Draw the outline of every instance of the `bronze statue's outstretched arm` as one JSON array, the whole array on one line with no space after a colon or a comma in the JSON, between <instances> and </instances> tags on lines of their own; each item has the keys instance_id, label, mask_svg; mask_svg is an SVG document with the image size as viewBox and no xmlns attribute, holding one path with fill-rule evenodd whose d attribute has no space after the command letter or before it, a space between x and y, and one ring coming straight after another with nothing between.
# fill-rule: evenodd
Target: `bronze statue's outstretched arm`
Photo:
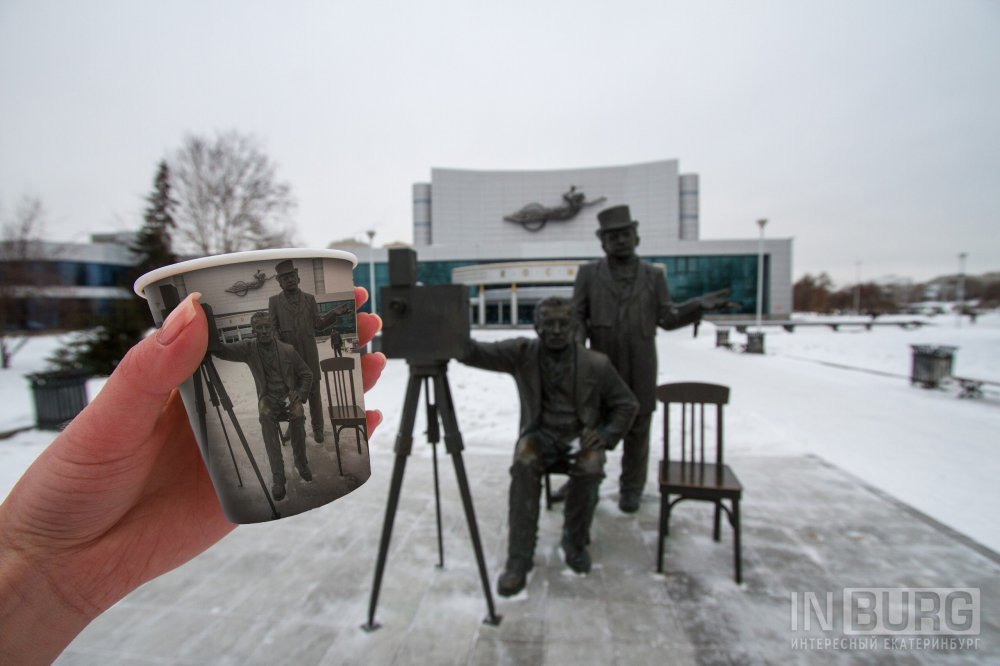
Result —
<instances>
[{"instance_id":1,"label":"bronze statue's outstretched arm","mask_svg":"<svg viewBox=\"0 0 1000 666\"><path fill-rule=\"evenodd\" d=\"M718 291L706 293L678 304L667 302L665 308L662 302L658 318L658 325L667 330L673 330L700 321L704 312L725 309L733 304L729 298L731 291L726 288Z\"/></svg>"},{"instance_id":2,"label":"bronze statue's outstretched arm","mask_svg":"<svg viewBox=\"0 0 1000 666\"><path fill-rule=\"evenodd\" d=\"M351 304L343 304L334 308L330 311L322 315L317 314L315 327L317 331L325 328L331 325L337 317L347 314L351 311Z\"/></svg>"}]
</instances>

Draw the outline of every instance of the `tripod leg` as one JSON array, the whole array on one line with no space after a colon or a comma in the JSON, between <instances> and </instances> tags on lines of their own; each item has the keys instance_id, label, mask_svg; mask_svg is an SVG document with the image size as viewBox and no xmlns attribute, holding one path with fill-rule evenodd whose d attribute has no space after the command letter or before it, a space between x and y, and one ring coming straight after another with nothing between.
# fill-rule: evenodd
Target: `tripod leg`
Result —
<instances>
[{"instance_id":1,"label":"tripod leg","mask_svg":"<svg viewBox=\"0 0 1000 666\"><path fill-rule=\"evenodd\" d=\"M413 430L415 422L416 412L419 403L420 377L411 373L407 387L402 416L395 449L396 456L379 548L373 585L369 607L368 622L361 628L370 632L381 627L375 620L375 614L391 536L407 459L412 449Z\"/></svg>"},{"instance_id":2,"label":"tripod leg","mask_svg":"<svg viewBox=\"0 0 1000 666\"><path fill-rule=\"evenodd\" d=\"M276 509L275 505L251 450L249 444L236 416L233 405L210 356L206 356L203 364L220 399L221 404L227 412L261 486L263 492L272 512L272 519L280 518L280 514Z\"/></svg>"},{"instance_id":3,"label":"tripod leg","mask_svg":"<svg viewBox=\"0 0 1000 666\"><path fill-rule=\"evenodd\" d=\"M240 471L235 459L235 457L228 432L224 424L224 420L218 405L216 405L217 414L224 433L228 449L231 455L231 458L237 475L239 487L243 487L243 484Z\"/></svg>"},{"instance_id":4,"label":"tripod leg","mask_svg":"<svg viewBox=\"0 0 1000 666\"><path fill-rule=\"evenodd\" d=\"M488 609L488 615L483 622L492 625L499 625L502 618L496 615L483 554L482 547L467 477L461 453L463 447L461 434L459 430L449 385L445 372L447 368L442 368L441 372L434 377L435 391L445 435L446 450L451 454L472 542Z\"/></svg>"},{"instance_id":5,"label":"tripod leg","mask_svg":"<svg viewBox=\"0 0 1000 666\"><path fill-rule=\"evenodd\" d=\"M442 517L440 497L439 470L437 452L437 445L440 440L440 431L438 414L436 406L430 399L430 378L424 378L424 385L427 419L427 435L432 451L432 460L436 518L437 534L439 557L438 568L444 568Z\"/></svg>"},{"instance_id":6,"label":"tripod leg","mask_svg":"<svg viewBox=\"0 0 1000 666\"><path fill-rule=\"evenodd\" d=\"M203 364L193 378L198 426L201 436L201 441L207 444L208 439L207 432L207 406L205 399L203 381L208 384L209 380L205 374L205 369ZM209 454L208 447L205 445L206 465L209 463Z\"/></svg>"},{"instance_id":7,"label":"tripod leg","mask_svg":"<svg viewBox=\"0 0 1000 666\"><path fill-rule=\"evenodd\" d=\"M231 442L220 407L220 401L218 395L211 382L206 381L206 385L209 392L210 399L217 412L217 414L231 457L238 480L239 487L243 487L243 484L240 471L236 461ZM199 369L203 374L208 372L203 368Z\"/></svg>"},{"instance_id":8,"label":"tripod leg","mask_svg":"<svg viewBox=\"0 0 1000 666\"><path fill-rule=\"evenodd\" d=\"M437 443L431 442L434 487L435 497L436 522L439 557L438 568L444 568L444 557L442 527L442 516L440 498L437 447Z\"/></svg>"}]
</instances>

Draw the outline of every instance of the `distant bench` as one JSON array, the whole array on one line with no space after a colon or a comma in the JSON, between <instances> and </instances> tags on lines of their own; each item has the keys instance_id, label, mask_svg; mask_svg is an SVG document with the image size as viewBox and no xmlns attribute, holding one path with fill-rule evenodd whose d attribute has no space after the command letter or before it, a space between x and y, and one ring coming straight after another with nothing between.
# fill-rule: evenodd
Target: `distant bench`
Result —
<instances>
[{"instance_id":1,"label":"distant bench","mask_svg":"<svg viewBox=\"0 0 1000 666\"><path fill-rule=\"evenodd\" d=\"M983 385L1000 386L1000 382L996 381L976 378L964 377L952 375L950 378L959 384L960 391L959 398L983 398Z\"/></svg>"},{"instance_id":2,"label":"distant bench","mask_svg":"<svg viewBox=\"0 0 1000 666\"><path fill-rule=\"evenodd\" d=\"M929 323L918 320L892 321L875 321L847 320L825 321L769 320L761 320L761 326L779 326L791 333L797 327L818 327L823 326L828 327L837 332L840 327L863 327L867 330L871 330L875 326L897 326L904 329L919 328ZM735 320L711 319L705 318L717 326L732 326L740 333L746 333L748 328L757 326L756 320Z\"/></svg>"}]
</instances>

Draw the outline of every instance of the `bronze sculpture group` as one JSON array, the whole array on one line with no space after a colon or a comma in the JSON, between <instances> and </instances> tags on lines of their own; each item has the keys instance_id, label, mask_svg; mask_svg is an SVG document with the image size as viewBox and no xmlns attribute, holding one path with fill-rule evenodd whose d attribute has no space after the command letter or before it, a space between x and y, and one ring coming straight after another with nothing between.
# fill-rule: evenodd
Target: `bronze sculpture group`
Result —
<instances>
[{"instance_id":1,"label":"bronze sculpture group","mask_svg":"<svg viewBox=\"0 0 1000 666\"><path fill-rule=\"evenodd\" d=\"M511 374L515 378L521 402L521 428L510 471L508 559L498 583L498 594L509 597L524 588L527 573L532 569L538 522L542 474L556 466L569 473L562 544L567 565L581 574L590 571L589 531L598 499L598 487L604 475L605 451L625 434L638 408L638 402L604 355L587 349L576 341L576 325L571 302L549 297L536 307L535 324L538 339L518 338L492 343L471 341L463 362L472 366ZM571 446L578 439L579 448Z\"/></svg>"},{"instance_id":2,"label":"bronze sculpture group","mask_svg":"<svg viewBox=\"0 0 1000 666\"><path fill-rule=\"evenodd\" d=\"M291 260L283 260L275 266L277 280L283 291L270 297L268 310L255 312L250 321L254 338L226 344L216 339L209 339L209 352L224 360L245 363L252 374L258 398L258 417L272 475L271 495L276 502L286 497L286 477L281 450L280 422L287 421L294 463L300 478L308 484L312 479L305 442L305 406L308 402L315 443L324 442L324 426L320 387L321 372L315 336L323 329L331 325L336 317L350 311L350 305L342 305L321 316L314 296L300 289L298 271ZM341 335L337 331L330 339L336 356L340 356Z\"/></svg>"},{"instance_id":3,"label":"bronze sculpture group","mask_svg":"<svg viewBox=\"0 0 1000 666\"><path fill-rule=\"evenodd\" d=\"M321 444L324 440L324 419L319 380L320 376L319 356L315 338L319 331L331 325L336 317L350 311L350 305L342 305L321 316L314 295L299 289L300 277L291 259L276 264L277 281L283 290L269 298L269 312L274 326L280 339L293 347L307 364L315 380L308 395L304 397L308 402L314 441Z\"/></svg>"},{"instance_id":4,"label":"bronze sculpture group","mask_svg":"<svg viewBox=\"0 0 1000 666\"><path fill-rule=\"evenodd\" d=\"M226 344L216 339L209 339L209 352L223 360L246 363L252 375L258 399L258 415L265 447L272 474L271 496L276 501L284 500L286 493L286 478L282 456L279 420L287 420L295 467L304 482L312 481L305 443L305 415L303 405L316 381L316 377L295 349L290 345L276 338L273 329L271 316L262 310L250 317L254 338Z\"/></svg>"},{"instance_id":5,"label":"bronze sculpture group","mask_svg":"<svg viewBox=\"0 0 1000 666\"><path fill-rule=\"evenodd\" d=\"M657 327L673 330L699 321L704 311L719 309L729 304L729 290L714 292L675 305L670 300L667 282L662 272L651 264L640 260L635 250L639 244L638 222L632 219L628 206L621 205L605 209L598 214L600 227L597 233L605 253L604 259L581 266L575 281L573 299L577 317L591 348L607 355L617 372L631 388L639 402L638 414L624 438L619 506L623 512L632 513L638 510L647 477L650 423L655 407L657 360L655 341Z\"/></svg>"},{"instance_id":6,"label":"bronze sculpture group","mask_svg":"<svg viewBox=\"0 0 1000 666\"><path fill-rule=\"evenodd\" d=\"M537 306L535 316L537 339L519 338L492 343L470 342L462 362L476 367L509 373L515 378L521 403L521 428L510 471L508 557L496 587L500 596L511 596L524 589L528 572L532 569L537 530L542 476L549 471L568 472L570 479L559 493L565 501L562 546L568 567L579 573L587 573L592 565L587 545L607 452L624 439L618 508L627 513L637 512L648 473L650 417L655 409L656 361L655 335L658 327L671 330L699 321L703 312L729 306L728 289L715 292L678 304L671 303L664 273L638 257L638 222L632 219L628 206L620 205L599 212L599 236L606 258L582 266L577 274L572 301L548 298Z\"/></svg>"}]
</instances>

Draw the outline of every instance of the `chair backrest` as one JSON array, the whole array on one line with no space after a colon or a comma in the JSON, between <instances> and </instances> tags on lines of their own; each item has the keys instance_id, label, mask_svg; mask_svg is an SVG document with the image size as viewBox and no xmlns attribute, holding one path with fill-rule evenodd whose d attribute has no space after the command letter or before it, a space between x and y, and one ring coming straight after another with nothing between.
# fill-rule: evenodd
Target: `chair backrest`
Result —
<instances>
[{"instance_id":1,"label":"chair backrest","mask_svg":"<svg viewBox=\"0 0 1000 666\"><path fill-rule=\"evenodd\" d=\"M705 446L706 432L705 405L715 406L715 422L716 441L715 463L723 465L723 408L729 401L730 387L714 384L691 382L679 382L661 385L656 390L656 397L664 406L663 459L670 462L670 417L672 405L679 405L681 418L680 427L680 461L684 463L702 464L706 462Z\"/></svg>"},{"instance_id":2,"label":"chair backrest","mask_svg":"<svg viewBox=\"0 0 1000 666\"><path fill-rule=\"evenodd\" d=\"M339 406L357 406L355 394L354 379L352 374L355 366L354 358L347 356L343 357L335 357L321 360L320 365L324 378L329 407ZM333 395L331 395L331 385L330 378L333 374Z\"/></svg>"}]
</instances>

